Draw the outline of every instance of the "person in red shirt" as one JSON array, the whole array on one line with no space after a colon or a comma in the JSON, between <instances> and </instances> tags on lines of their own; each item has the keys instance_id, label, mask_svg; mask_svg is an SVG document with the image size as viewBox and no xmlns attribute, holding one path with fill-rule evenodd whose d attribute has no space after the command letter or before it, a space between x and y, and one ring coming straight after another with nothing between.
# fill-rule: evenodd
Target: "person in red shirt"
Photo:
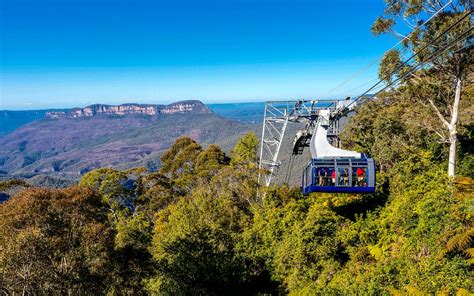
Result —
<instances>
[{"instance_id":1,"label":"person in red shirt","mask_svg":"<svg viewBox=\"0 0 474 296\"><path fill-rule=\"evenodd\" d=\"M332 184L335 185L336 181L336 172L334 169L331 174L331 176Z\"/></svg>"},{"instance_id":2,"label":"person in red shirt","mask_svg":"<svg viewBox=\"0 0 474 296\"><path fill-rule=\"evenodd\" d=\"M362 185L365 178L365 171L364 169L359 167L359 169L358 167L356 171L357 177L357 181L358 179L357 185L360 186Z\"/></svg>"}]
</instances>

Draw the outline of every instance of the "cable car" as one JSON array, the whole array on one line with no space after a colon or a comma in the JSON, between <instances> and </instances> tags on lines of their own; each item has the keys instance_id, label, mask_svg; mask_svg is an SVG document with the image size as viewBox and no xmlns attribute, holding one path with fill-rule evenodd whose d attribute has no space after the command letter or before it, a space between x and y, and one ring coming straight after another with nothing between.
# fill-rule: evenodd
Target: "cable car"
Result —
<instances>
[{"instance_id":1,"label":"cable car","mask_svg":"<svg viewBox=\"0 0 474 296\"><path fill-rule=\"evenodd\" d=\"M328 141L327 133L330 121L330 110L320 110L316 125L312 134L309 146L311 151L312 158L304 169L302 179L302 190L304 195L314 192L351 193L370 193L375 191L376 172L373 159L367 157L362 153L342 149L332 146ZM293 144L302 143L297 138L305 135L302 133L298 133ZM297 147L293 147L293 151L298 151Z\"/></svg>"},{"instance_id":2,"label":"cable car","mask_svg":"<svg viewBox=\"0 0 474 296\"><path fill-rule=\"evenodd\" d=\"M303 194L306 195L312 192L355 193L370 193L375 191L375 172L373 159L363 157L361 158L340 158L318 159L314 158L310 160L304 171L302 181L302 186Z\"/></svg>"}]
</instances>

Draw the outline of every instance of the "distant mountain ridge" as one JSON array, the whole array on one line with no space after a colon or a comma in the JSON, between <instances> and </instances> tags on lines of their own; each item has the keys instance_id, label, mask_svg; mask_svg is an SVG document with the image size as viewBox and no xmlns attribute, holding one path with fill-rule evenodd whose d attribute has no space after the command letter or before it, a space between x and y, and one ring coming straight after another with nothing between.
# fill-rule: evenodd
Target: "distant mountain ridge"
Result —
<instances>
[{"instance_id":1,"label":"distant mountain ridge","mask_svg":"<svg viewBox=\"0 0 474 296\"><path fill-rule=\"evenodd\" d=\"M261 123L263 118L264 102L244 103L227 103L203 104L199 101L195 100L185 100L167 105L163 104L144 104L130 103L118 105L96 104L82 108L62 109L24 110L20 111L8 110L0 110L0 137L4 136L18 128L24 125L47 117L51 119L56 119L75 116L71 112L81 112L82 109L85 114L89 113L83 109L90 108L99 111L99 109L110 109L110 107L117 107L123 111L117 112L105 112L101 115L118 116L123 116L122 112L126 114L140 114L152 116L181 112L190 111L188 102L194 107L192 111L197 112L202 108L202 113L207 113L211 111L227 119L239 121L245 123ZM122 107L124 106L136 108L137 111L125 112ZM93 112L97 116L100 112Z\"/></svg>"},{"instance_id":2,"label":"distant mountain ridge","mask_svg":"<svg viewBox=\"0 0 474 296\"><path fill-rule=\"evenodd\" d=\"M148 104L139 104L131 103L116 105L95 104L82 108L74 108L68 111L50 111L45 113L45 117L51 119L88 117L108 115L109 116L121 116L133 114L155 116L162 114L170 115L171 114L192 112L197 113L213 113L208 107L198 100L187 100L173 103L168 105Z\"/></svg>"},{"instance_id":3,"label":"distant mountain ridge","mask_svg":"<svg viewBox=\"0 0 474 296\"><path fill-rule=\"evenodd\" d=\"M217 144L228 152L240 137L248 131L256 131L260 128L256 125L230 120L216 114L200 101L182 101L167 105L155 105L125 104L117 106L109 105L92 105L87 107L49 112L42 118L26 124L0 138L0 178L20 178L38 181L42 186L46 179L50 184L53 177L62 180L76 181L84 174L91 170L102 167L111 167L122 169L144 166L152 171L160 167L160 157L180 136L189 136L205 146L209 144Z\"/></svg>"}]
</instances>

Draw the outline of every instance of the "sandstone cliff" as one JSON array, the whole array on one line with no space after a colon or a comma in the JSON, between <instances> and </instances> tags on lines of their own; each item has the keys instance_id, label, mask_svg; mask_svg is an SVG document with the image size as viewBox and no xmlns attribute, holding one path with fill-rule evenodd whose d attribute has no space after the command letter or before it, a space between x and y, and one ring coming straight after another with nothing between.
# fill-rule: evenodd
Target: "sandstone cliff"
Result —
<instances>
[{"instance_id":1,"label":"sandstone cliff","mask_svg":"<svg viewBox=\"0 0 474 296\"><path fill-rule=\"evenodd\" d=\"M112 105L95 104L84 108L75 108L68 111L52 111L45 114L46 118L54 119L65 118L75 118L99 116L122 116L132 114L155 116L162 114L171 115L169 114L184 113L194 113L203 114L212 113L212 111L201 102L196 100L190 100L186 101L182 101L173 103L168 105L144 104L124 104L116 106Z\"/></svg>"}]
</instances>

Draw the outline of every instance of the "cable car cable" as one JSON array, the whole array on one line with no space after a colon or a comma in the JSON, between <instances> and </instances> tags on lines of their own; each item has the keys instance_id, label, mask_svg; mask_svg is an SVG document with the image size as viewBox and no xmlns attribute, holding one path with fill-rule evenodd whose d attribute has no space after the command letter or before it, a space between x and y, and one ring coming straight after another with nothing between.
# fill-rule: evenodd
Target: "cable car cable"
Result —
<instances>
[{"instance_id":1,"label":"cable car cable","mask_svg":"<svg viewBox=\"0 0 474 296\"><path fill-rule=\"evenodd\" d=\"M388 75L385 77L389 77L393 75L403 67L407 65L409 61L410 61L417 56L423 51L427 48L432 45L434 45L433 43L442 37L448 32L450 31L467 17L471 15L472 11L470 9L468 13L467 13L461 18L450 26L440 34L436 37L429 43L423 46L420 50L416 51L413 55L406 60ZM347 108L349 107L364 96L366 95L372 90L379 85L385 81L383 79L379 79L379 81L355 99L348 105L345 107Z\"/></svg>"},{"instance_id":2,"label":"cable car cable","mask_svg":"<svg viewBox=\"0 0 474 296\"><path fill-rule=\"evenodd\" d=\"M429 22L449 5L451 4L453 0L451 0L442 7L440 9L430 16L430 18L420 25L416 27L407 35L397 43L390 48L384 52L384 54L389 51L397 47L398 46L406 39L419 29L429 23ZM348 78L338 85L326 93L325 97L332 93L337 89L341 87L349 82L363 73L379 61L379 59L376 59L364 67L355 72Z\"/></svg>"},{"instance_id":3,"label":"cable car cable","mask_svg":"<svg viewBox=\"0 0 474 296\"><path fill-rule=\"evenodd\" d=\"M470 28L459 36L446 47L439 50L432 55L426 60L417 64L417 65L410 70L405 73L401 76L396 79L374 94L368 97L368 99L372 98L394 84L402 79L409 74L410 74L416 70L421 65L423 65L430 61L439 56L445 51L449 49L453 45L462 39L463 39L463 36L470 32L473 28ZM352 103L347 106L350 106L353 102Z\"/></svg>"}]
</instances>

